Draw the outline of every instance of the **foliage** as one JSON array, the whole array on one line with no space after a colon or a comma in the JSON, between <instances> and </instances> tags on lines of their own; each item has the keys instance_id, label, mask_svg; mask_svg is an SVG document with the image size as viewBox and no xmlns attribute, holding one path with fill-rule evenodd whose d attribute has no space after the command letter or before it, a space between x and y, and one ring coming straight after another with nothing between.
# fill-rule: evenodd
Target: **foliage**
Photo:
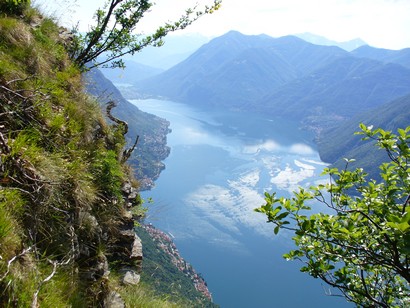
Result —
<instances>
[{"instance_id":1,"label":"foliage","mask_svg":"<svg viewBox=\"0 0 410 308\"><path fill-rule=\"evenodd\" d=\"M361 168L350 171L346 168L351 160L347 160L346 167L343 171L335 168L325 169L324 174L331 176L327 185L319 185L308 190L301 189L291 198L277 198L275 194L265 193L265 204L255 211L265 214L270 222L276 225L273 233L278 234L280 228L293 231L296 248L283 256L289 260L301 260L306 264L300 269L338 289L347 300L364 307L409 307L410 301L410 126L405 129L399 129L397 134L381 129L374 129L361 124L363 139L373 139L378 148L386 151L390 160L380 165L380 181L366 179L366 175ZM324 205L330 213L322 213L320 207L312 207L314 202Z\"/></svg>"},{"instance_id":2,"label":"foliage","mask_svg":"<svg viewBox=\"0 0 410 308\"><path fill-rule=\"evenodd\" d=\"M93 163L93 173L94 177L99 179L100 186L104 195L116 196L117 198L121 198L121 186L123 182L125 177L120 164L118 160L117 155L114 151L110 150L106 152L97 153L95 160Z\"/></svg>"},{"instance_id":3,"label":"foliage","mask_svg":"<svg viewBox=\"0 0 410 308\"><path fill-rule=\"evenodd\" d=\"M16 15L22 14L23 11L29 6L31 1L29 0L0 0L0 13L4 12L4 13Z\"/></svg>"},{"instance_id":4,"label":"foliage","mask_svg":"<svg viewBox=\"0 0 410 308\"><path fill-rule=\"evenodd\" d=\"M123 67L124 64L120 58L127 54L133 54L148 46L160 47L163 43L162 39L170 32L185 28L198 18L204 14L210 13L219 8L221 0L215 0L212 6L206 6L202 12L195 8L186 10L185 14L177 21L160 26L152 35L148 35L134 34L138 24L154 4L149 0L109 0L103 9L98 9L95 14L96 25L92 26L88 32L83 35L77 32L75 43L72 49L72 57L79 66L84 68L87 63L91 68L111 62L111 67ZM99 57L103 57L102 61Z\"/></svg>"}]
</instances>

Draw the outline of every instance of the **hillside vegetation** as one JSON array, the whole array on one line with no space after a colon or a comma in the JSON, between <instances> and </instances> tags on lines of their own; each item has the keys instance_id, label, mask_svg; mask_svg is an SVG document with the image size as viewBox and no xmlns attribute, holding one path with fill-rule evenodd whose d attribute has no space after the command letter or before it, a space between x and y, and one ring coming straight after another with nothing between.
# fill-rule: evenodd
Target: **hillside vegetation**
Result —
<instances>
[{"instance_id":1,"label":"hillside vegetation","mask_svg":"<svg viewBox=\"0 0 410 308\"><path fill-rule=\"evenodd\" d=\"M139 240L134 231L134 220L142 217L144 211L137 191L139 184L126 162L124 133L127 127L120 123L107 123L98 101L85 93L81 71L71 62L66 50L70 43L69 38L53 20L44 17L24 1L8 1L0 3L0 307L122 307L156 307L193 306L188 299L177 295L171 301L154 292L153 287L143 283L136 286L123 283L124 272L136 276L141 267L142 254L138 254Z\"/></svg>"},{"instance_id":2,"label":"hillside vegetation","mask_svg":"<svg viewBox=\"0 0 410 308\"><path fill-rule=\"evenodd\" d=\"M381 163L389 160L387 154L382 151L376 151L375 142L371 140L362 141L360 136L354 135L358 130L358 123L363 123L368 126L379 127L389 131L395 131L399 128L408 126L410 118L410 95L407 95L366 112L358 115L336 128L324 131L321 136L318 142L318 147L322 160L328 162L332 162L332 166L343 169L346 163L344 158L355 159L350 165L351 168L361 167L374 179L380 179L378 167Z\"/></svg>"}]
</instances>

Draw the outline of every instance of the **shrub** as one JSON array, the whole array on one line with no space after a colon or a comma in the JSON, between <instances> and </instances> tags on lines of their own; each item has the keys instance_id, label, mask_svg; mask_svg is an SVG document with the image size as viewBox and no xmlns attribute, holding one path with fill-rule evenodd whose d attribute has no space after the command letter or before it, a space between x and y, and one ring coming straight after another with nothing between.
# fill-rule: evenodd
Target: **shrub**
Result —
<instances>
[{"instance_id":1,"label":"shrub","mask_svg":"<svg viewBox=\"0 0 410 308\"><path fill-rule=\"evenodd\" d=\"M0 0L0 12L2 12L8 14L17 15L21 15L24 11L26 9L30 6L30 0Z\"/></svg>"}]
</instances>

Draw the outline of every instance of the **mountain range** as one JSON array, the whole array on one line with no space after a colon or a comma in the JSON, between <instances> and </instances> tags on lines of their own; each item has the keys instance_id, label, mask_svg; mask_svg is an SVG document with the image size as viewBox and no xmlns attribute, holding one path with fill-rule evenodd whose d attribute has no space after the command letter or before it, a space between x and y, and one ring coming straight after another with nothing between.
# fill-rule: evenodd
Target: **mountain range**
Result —
<instances>
[{"instance_id":1,"label":"mountain range","mask_svg":"<svg viewBox=\"0 0 410 308\"><path fill-rule=\"evenodd\" d=\"M275 39L265 35L248 36L232 31L204 45L188 58L165 72L138 83L138 88L142 92L201 106L223 107L234 109L251 109L266 113L304 119L317 116L330 116L345 119L372 106L378 105L408 93L409 89L410 71L406 66L406 55L410 55L410 51L383 53L383 61L370 58L360 57L334 46L325 46L315 45L293 36L288 36Z\"/></svg>"},{"instance_id":2,"label":"mountain range","mask_svg":"<svg viewBox=\"0 0 410 308\"><path fill-rule=\"evenodd\" d=\"M376 48L366 45L358 48L351 52L352 55L357 57L366 58L372 59L380 61L384 63L394 63L399 64L407 68L410 68L410 48L407 48L399 50L392 50L380 48Z\"/></svg>"},{"instance_id":3,"label":"mountain range","mask_svg":"<svg viewBox=\"0 0 410 308\"><path fill-rule=\"evenodd\" d=\"M330 40L322 36L317 35L310 33L307 32L303 33L299 33L294 35L310 43L317 45L333 46L337 46L349 52L356 49L360 47L360 46L367 45L362 39L358 38L353 39L348 41L341 42L333 41L335 40Z\"/></svg>"},{"instance_id":4,"label":"mountain range","mask_svg":"<svg viewBox=\"0 0 410 308\"><path fill-rule=\"evenodd\" d=\"M315 130L322 160L334 164L345 154L351 153L353 144L342 142L335 143L335 136L343 132L350 132L352 127L357 131L359 122L366 119L373 120L381 125L391 121L391 129L409 125L410 119L404 110L410 106L408 96L410 92L410 49L390 50L363 45L349 52L339 47L312 44L295 36L275 38L265 35L245 35L235 31L231 31L220 37L216 38L205 44L183 61L163 72L143 80L133 81L138 93L165 98L205 108L222 108L234 111L255 111L274 116L280 116L299 121L303 127ZM355 154L366 159L366 150ZM378 120L370 115L380 114ZM328 154L335 150L340 155ZM353 138L342 134L346 140ZM400 103L402 107L398 109L394 108Z\"/></svg>"}]
</instances>

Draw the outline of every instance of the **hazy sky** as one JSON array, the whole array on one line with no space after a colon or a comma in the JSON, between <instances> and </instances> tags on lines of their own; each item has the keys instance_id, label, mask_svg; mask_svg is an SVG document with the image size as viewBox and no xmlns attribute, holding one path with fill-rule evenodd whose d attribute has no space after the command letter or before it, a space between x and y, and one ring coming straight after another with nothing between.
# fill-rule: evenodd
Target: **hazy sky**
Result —
<instances>
[{"instance_id":1,"label":"hazy sky","mask_svg":"<svg viewBox=\"0 0 410 308\"><path fill-rule=\"evenodd\" d=\"M249 0L223 0L221 9L212 15L203 17L184 32L198 32L208 36L219 36L230 30L237 30L245 34L259 34L263 33L276 37L291 34L309 32L323 36L336 41L344 41L356 38L361 38L372 46L393 49L398 49L410 47L410 0ZM87 28L87 21L91 20L94 10L106 2L102 0L54 0L35 0L34 3L44 3L47 11L61 20L73 24L80 20L80 28L83 30ZM161 21L176 19L184 9L193 5L198 2L201 4L210 3L211 0L155 0L157 4L151 13L147 14L147 20L144 27L145 31L151 26L161 24Z\"/></svg>"}]
</instances>

